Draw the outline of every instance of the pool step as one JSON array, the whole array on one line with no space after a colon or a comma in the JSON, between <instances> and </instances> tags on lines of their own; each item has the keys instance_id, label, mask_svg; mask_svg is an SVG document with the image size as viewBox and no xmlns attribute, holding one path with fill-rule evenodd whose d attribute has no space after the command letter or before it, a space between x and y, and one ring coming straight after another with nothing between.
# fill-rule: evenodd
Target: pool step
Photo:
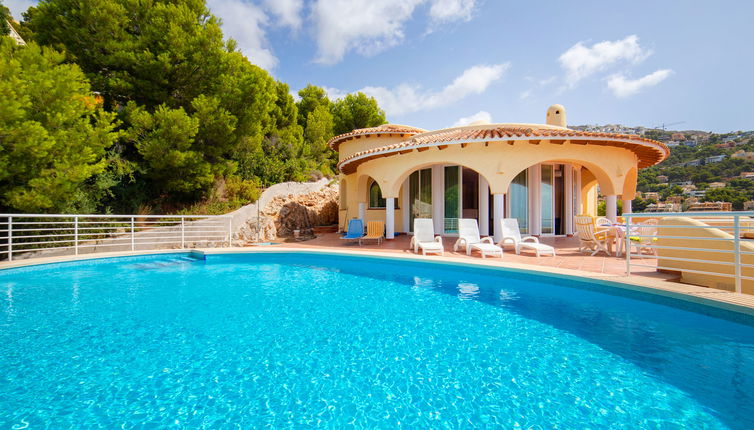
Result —
<instances>
[{"instance_id":1,"label":"pool step","mask_svg":"<svg viewBox=\"0 0 754 430\"><path fill-rule=\"evenodd\" d=\"M184 265L197 262L202 260L188 256L181 256L179 257L170 258L162 260L143 263L138 263L133 265L134 268L141 270L152 270L169 267L175 266Z\"/></svg>"}]
</instances>

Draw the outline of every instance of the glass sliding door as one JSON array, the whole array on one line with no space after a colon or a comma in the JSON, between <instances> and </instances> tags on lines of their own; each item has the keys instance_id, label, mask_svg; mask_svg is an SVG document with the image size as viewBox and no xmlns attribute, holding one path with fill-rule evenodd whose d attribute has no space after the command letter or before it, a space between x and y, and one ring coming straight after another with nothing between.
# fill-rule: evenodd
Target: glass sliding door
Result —
<instances>
[{"instance_id":1,"label":"glass sliding door","mask_svg":"<svg viewBox=\"0 0 754 430\"><path fill-rule=\"evenodd\" d=\"M412 173L409 178L409 219L410 223L409 228L413 232L413 223L415 218L432 218L432 169L424 169Z\"/></svg>"},{"instance_id":2,"label":"glass sliding door","mask_svg":"<svg viewBox=\"0 0 754 430\"><path fill-rule=\"evenodd\" d=\"M555 225L553 202L554 197L553 174L553 165L541 165L541 186L540 191L541 199L541 234L546 235L551 235L555 233L554 229Z\"/></svg>"},{"instance_id":3,"label":"glass sliding door","mask_svg":"<svg viewBox=\"0 0 754 430\"><path fill-rule=\"evenodd\" d=\"M444 233L458 233L458 221L460 210L460 166L445 166L444 171Z\"/></svg>"},{"instance_id":4,"label":"glass sliding door","mask_svg":"<svg viewBox=\"0 0 754 430\"><path fill-rule=\"evenodd\" d=\"M510 217L517 219L520 229L522 233L528 233L529 231L528 219L529 215L528 200L528 170L524 170L515 177L510 185L508 195L510 211ZM494 229L501 228L498 226L493 226Z\"/></svg>"}]
</instances>

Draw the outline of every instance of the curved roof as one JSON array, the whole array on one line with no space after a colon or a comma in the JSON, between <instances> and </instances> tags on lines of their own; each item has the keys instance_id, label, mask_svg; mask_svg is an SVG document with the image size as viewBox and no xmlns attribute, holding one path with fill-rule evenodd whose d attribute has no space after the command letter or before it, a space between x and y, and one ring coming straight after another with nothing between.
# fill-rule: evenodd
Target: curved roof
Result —
<instances>
[{"instance_id":1,"label":"curved roof","mask_svg":"<svg viewBox=\"0 0 754 430\"><path fill-rule=\"evenodd\" d=\"M358 129L331 138L328 143L331 149L338 150L339 145L343 142L352 139L358 138L369 135L391 135L412 136L421 133L425 133L426 130L410 126L395 124L385 124L375 127Z\"/></svg>"},{"instance_id":2,"label":"curved roof","mask_svg":"<svg viewBox=\"0 0 754 430\"><path fill-rule=\"evenodd\" d=\"M503 141L511 143L518 140L527 140L531 143L538 144L540 140L548 140L553 143L563 144L567 140L572 144L610 146L628 149L636 154L639 168L649 167L662 161L668 157L670 151L666 145L660 142L634 135L578 131L565 128L545 125L513 124L491 124L482 126L452 128L418 134L404 141L355 153L340 162L337 167L345 174L353 173L359 164L373 159L412 151L418 148L480 142L498 142Z\"/></svg>"}]
</instances>

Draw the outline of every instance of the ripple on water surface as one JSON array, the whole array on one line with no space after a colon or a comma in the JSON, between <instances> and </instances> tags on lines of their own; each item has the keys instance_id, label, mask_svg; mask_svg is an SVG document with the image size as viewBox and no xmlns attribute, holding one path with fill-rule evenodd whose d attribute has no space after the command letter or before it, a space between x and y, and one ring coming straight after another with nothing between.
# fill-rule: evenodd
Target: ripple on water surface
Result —
<instances>
[{"instance_id":1,"label":"ripple on water surface","mask_svg":"<svg viewBox=\"0 0 754 430\"><path fill-rule=\"evenodd\" d=\"M605 294L606 289L510 272L477 270L364 258L276 254L255 256L211 256L204 262L179 255L103 260L0 272L0 428L25 428L132 428L177 426L186 428L340 426L425 428L430 427L583 428L754 428L754 327L737 321L715 318L663 303L641 300L645 296Z\"/></svg>"}]
</instances>

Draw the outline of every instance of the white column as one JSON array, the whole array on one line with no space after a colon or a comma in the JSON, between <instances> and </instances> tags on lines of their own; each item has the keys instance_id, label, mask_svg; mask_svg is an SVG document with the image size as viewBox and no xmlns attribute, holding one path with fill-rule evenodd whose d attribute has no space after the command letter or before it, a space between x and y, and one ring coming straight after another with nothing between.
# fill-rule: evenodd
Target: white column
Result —
<instances>
[{"instance_id":1,"label":"white column","mask_svg":"<svg viewBox=\"0 0 754 430\"><path fill-rule=\"evenodd\" d=\"M569 163L564 166L564 208L563 214L565 223L565 233L569 235L573 235L573 168Z\"/></svg>"},{"instance_id":2,"label":"white column","mask_svg":"<svg viewBox=\"0 0 754 430\"><path fill-rule=\"evenodd\" d=\"M409 183L407 178L403 184L402 190L403 190L401 197L402 207L403 231L408 233L412 227L408 224L410 224L410 216L409 187Z\"/></svg>"},{"instance_id":3,"label":"white column","mask_svg":"<svg viewBox=\"0 0 754 430\"><path fill-rule=\"evenodd\" d=\"M624 214L627 213L631 213L632 211L632 200L622 200L622 211Z\"/></svg>"},{"instance_id":4,"label":"white column","mask_svg":"<svg viewBox=\"0 0 754 430\"><path fill-rule=\"evenodd\" d=\"M366 210L366 203L364 202L359 202L358 207L358 215L360 219L364 222L366 222L365 218Z\"/></svg>"},{"instance_id":5,"label":"white column","mask_svg":"<svg viewBox=\"0 0 754 430\"><path fill-rule=\"evenodd\" d=\"M479 204L479 223L480 233L483 237L489 235L489 196L490 194L489 185L486 179L479 174L479 188L478 192Z\"/></svg>"},{"instance_id":6,"label":"white column","mask_svg":"<svg viewBox=\"0 0 754 430\"><path fill-rule=\"evenodd\" d=\"M444 166L440 165L432 165L432 215L434 228L436 234L444 234L444 205L445 201L444 178Z\"/></svg>"},{"instance_id":7,"label":"white column","mask_svg":"<svg viewBox=\"0 0 754 430\"><path fill-rule=\"evenodd\" d=\"M581 168L577 167L574 171L575 193L575 215L581 215L585 212L582 204L581 185Z\"/></svg>"},{"instance_id":8,"label":"white column","mask_svg":"<svg viewBox=\"0 0 754 430\"><path fill-rule=\"evenodd\" d=\"M528 168L529 211L529 234L534 235L541 235L541 203L541 165L537 164Z\"/></svg>"},{"instance_id":9,"label":"white column","mask_svg":"<svg viewBox=\"0 0 754 430\"><path fill-rule=\"evenodd\" d=\"M502 230L501 223L504 216L504 202L505 194L499 193L501 194L493 194L493 220L494 240L496 243L502 240Z\"/></svg>"},{"instance_id":10,"label":"white column","mask_svg":"<svg viewBox=\"0 0 754 430\"><path fill-rule=\"evenodd\" d=\"M394 239L394 229L395 207L395 197L391 197L386 199L386 208L385 212L386 216L385 222L386 228L386 239Z\"/></svg>"},{"instance_id":11,"label":"white column","mask_svg":"<svg viewBox=\"0 0 754 430\"><path fill-rule=\"evenodd\" d=\"M606 209L606 217L613 222L617 221L617 195L605 195Z\"/></svg>"}]
</instances>

